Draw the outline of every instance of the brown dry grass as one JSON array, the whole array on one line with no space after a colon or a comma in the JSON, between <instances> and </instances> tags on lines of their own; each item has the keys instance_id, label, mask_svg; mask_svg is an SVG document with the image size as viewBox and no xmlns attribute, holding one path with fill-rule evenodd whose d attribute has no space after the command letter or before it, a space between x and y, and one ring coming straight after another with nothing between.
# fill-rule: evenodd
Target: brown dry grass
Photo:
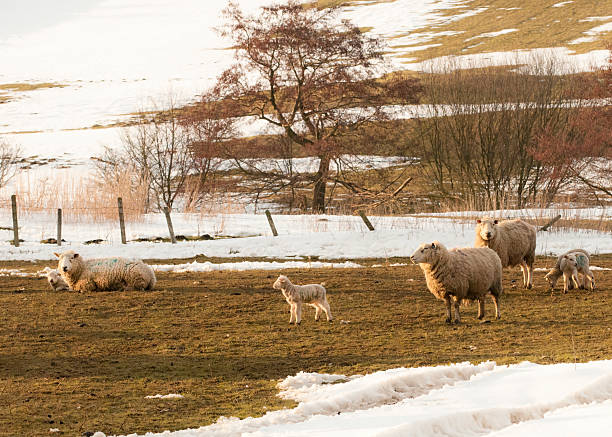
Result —
<instances>
[{"instance_id":1,"label":"brown dry grass","mask_svg":"<svg viewBox=\"0 0 612 437\"><path fill-rule=\"evenodd\" d=\"M59 171L52 176L45 178L31 178L27 172L22 172L16 177L14 185L8 189L0 190L0 199L9 199L12 194L17 195L17 202L20 216L38 212L56 213L57 209L61 208L65 222L81 222L85 221L97 223L117 219L117 197L123 197L125 219L132 222L141 220L144 213L146 193L143 186L132 188L129 174L123 173L111 184L103 184L90 177L80 176Z\"/></svg>"},{"instance_id":2,"label":"brown dry grass","mask_svg":"<svg viewBox=\"0 0 612 437\"><path fill-rule=\"evenodd\" d=\"M67 85L56 83L8 83L4 84L0 84L0 90L15 91L29 91L46 88L62 88L67 86Z\"/></svg>"},{"instance_id":3,"label":"brown dry grass","mask_svg":"<svg viewBox=\"0 0 612 437\"><path fill-rule=\"evenodd\" d=\"M500 363L515 363L526 360L542 363L612 359L612 338L609 321L612 317L612 271L595 271L599 291L593 292L580 291L550 295L543 279L544 272L536 272L535 289L527 291L511 287L521 279L520 269L505 270L502 319L483 326L477 322L475 305L462 308L463 324L455 327L444 324L444 305L427 293L421 271L416 266L336 270L298 270L286 272L296 282L326 281L336 324L314 323L312 311L306 310L302 326L289 328L287 304L271 286L278 273L265 271L160 274L157 291L83 294L48 291L45 279L2 277L0 283L0 412L0 435L48 436L50 428L59 428L64 435L80 435L84 432L100 430L108 434L184 429L209 424L222 415L244 417L292 405L275 397L277 380L301 371L356 374L402 366L422 366L464 361L494 360ZM32 272L51 263L0 262L0 268L22 268ZM182 393L185 399L169 401L143 399L153 394ZM593 265L612 267L612 255L594 256ZM537 258L536 267L551 267L554 258ZM492 303L487 302L488 316L492 315Z\"/></svg>"}]
</instances>

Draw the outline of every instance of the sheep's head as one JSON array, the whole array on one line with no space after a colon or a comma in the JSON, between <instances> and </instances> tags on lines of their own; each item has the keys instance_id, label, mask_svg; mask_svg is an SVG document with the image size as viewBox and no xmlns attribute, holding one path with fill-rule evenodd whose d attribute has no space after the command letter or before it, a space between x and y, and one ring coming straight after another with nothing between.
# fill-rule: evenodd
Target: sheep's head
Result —
<instances>
[{"instance_id":1,"label":"sheep's head","mask_svg":"<svg viewBox=\"0 0 612 437\"><path fill-rule=\"evenodd\" d=\"M548 272L545 276L545 280L550 284L550 288L553 289L555 287L556 283L560 276L558 272L554 267L552 270Z\"/></svg>"},{"instance_id":2,"label":"sheep's head","mask_svg":"<svg viewBox=\"0 0 612 437\"><path fill-rule=\"evenodd\" d=\"M50 285L54 288L59 284L61 278L59 273L57 270L49 269L47 272L47 279Z\"/></svg>"},{"instance_id":3,"label":"sheep's head","mask_svg":"<svg viewBox=\"0 0 612 437\"><path fill-rule=\"evenodd\" d=\"M439 259L440 255L440 251L444 249L443 245L437 241L430 243L424 243L419 246L410 257L411 261L415 264L419 264L423 263L428 264L433 262Z\"/></svg>"},{"instance_id":4,"label":"sheep's head","mask_svg":"<svg viewBox=\"0 0 612 437\"><path fill-rule=\"evenodd\" d=\"M576 255L572 253L570 253L564 255L561 261L561 266L563 271L564 270L569 266L570 268L574 268L578 266Z\"/></svg>"},{"instance_id":5,"label":"sheep's head","mask_svg":"<svg viewBox=\"0 0 612 437\"><path fill-rule=\"evenodd\" d=\"M496 226L500 221L486 217L485 218L476 220L477 224L476 231L479 236L485 241L493 240L495 238L497 229L496 230Z\"/></svg>"},{"instance_id":6,"label":"sheep's head","mask_svg":"<svg viewBox=\"0 0 612 437\"><path fill-rule=\"evenodd\" d=\"M58 272L64 272L68 273L74 270L74 266L78 264L80 260L80 255L72 251L66 251L61 254L53 253L59 258L58 265Z\"/></svg>"},{"instance_id":7,"label":"sheep's head","mask_svg":"<svg viewBox=\"0 0 612 437\"><path fill-rule=\"evenodd\" d=\"M274 283L273 286L274 289L284 289L286 288L289 281L287 277L283 275L280 275Z\"/></svg>"}]
</instances>

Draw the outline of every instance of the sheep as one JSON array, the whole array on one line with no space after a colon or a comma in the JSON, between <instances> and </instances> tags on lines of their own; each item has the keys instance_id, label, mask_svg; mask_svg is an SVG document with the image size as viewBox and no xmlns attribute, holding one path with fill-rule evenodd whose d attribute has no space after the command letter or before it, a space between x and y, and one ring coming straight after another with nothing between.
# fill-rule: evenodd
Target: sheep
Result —
<instances>
[{"instance_id":1,"label":"sheep","mask_svg":"<svg viewBox=\"0 0 612 437\"><path fill-rule=\"evenodd\" d=\"M482 320L485 314L484 307L484 297L490 291L495 307L496 319L500 318L499 300L503 292L502 279L502 265L499 257L494 250L485 247L481 248L464 248L447 250L445 246L437 241L431 243L423 243L410 257L412 262L419 265L424 273L428 289L437 298L446 302L446 323L451 323L451 300L454 307L454 323L460 323L459 306L463 301L479 300L478 314L478 319Z\"/></svg>"},{"instance_id":2,"label":"sheep","mask_svg":"<svg viewBox=\"0 0 612 437\"><path fill-rule=\"evenodd\" d=\"M590 255L586 250L580 249L572 249L558 257L556 264L547 274L545 278L550 285L550 289L553 290L559 277L564 276L564 294L569 289L574 288L574 284L581 289L586 289L586 281L589 277L591 291L595 290L595 285L594 276L590 269ZM577 284L577 273L583 274L581 284ZM567 275L569 275L570 281L567 280Z\"/></svg>"},{"instance_id":3,"label":"sheep","mask_svg":"<svg viewBox=\"0 0 612 437\"><path fill-rule=\"evenodd\" d=\"M302 303L313 306L316 310L315 317L315 321L319 321L321 311L325 312L328 323L333 321L331 310L326 297L326 290L322 284L295 285L284 275L280 275L274 283L273 288L281 291L287 302L290 306L290 319L289 324L295 322L296 326L301 323L301 319Z\"/></svg>"},{"instance_id":4,"label":"sheep","mask_svg":"<svg viewBox=\"0 0 612 437\"><path fill-rule=\"evenodd\" d=\"M42 271L46 273L47 280L49 284L54 291L69 291L70 289L69 285L63 279L58 271L59 270L48 268L50 267L46 267Z\"/></svg>"},{"instance_id":5,"label":"sheep","mask_svg":"<svg viewBox=\"0 0 612 437\"><path fill-rule=\"evenodd\" d=\"M529 224L519 219L503 221L501 223L497 220L487 217L477 220L476 233L476 239L474 247L488 247L494 250L498 255L501 260L503 267L512 267L520 264L523 275L523 286L528 289L533 288L533 264L535 260L536 236L536 227Z\"/></svg>"},{"instance_id":6,"label":"sheep","mask_svg":"<svg viewBox=\"0 0 612 437\"><path fill-rule=\"evenodd\" d=\"M84 260L83 257L73 251L67 251L60 254L54 253L59 258L58 269L63 278L73 290L81 292L94 291L123 290L127 287L131 287L137 290L152 290L156 283L156 277L151 267L139 260L130 260L123 258L113 258Z\"/></svg>"}]
</instances>

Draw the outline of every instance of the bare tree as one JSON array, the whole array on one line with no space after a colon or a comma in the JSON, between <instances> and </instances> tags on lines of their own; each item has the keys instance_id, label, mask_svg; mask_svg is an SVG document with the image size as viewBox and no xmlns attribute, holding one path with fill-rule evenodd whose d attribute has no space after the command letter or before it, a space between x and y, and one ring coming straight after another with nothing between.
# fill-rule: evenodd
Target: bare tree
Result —
<instances>
[{"instance_id":1,"label":"bare tree","mask_svg":"<svg viewBox=\"0 0 612 437\"><path fill-rule=\"evenodd\" d=\"M183 110L180 117L181 124L189 136L189 148L188 153L193 162L190 174L185 184L185 201L187 206L197 206L204 198L212 185L222 157L227 156L232 148L234 139L237 135L236 127L237 121L232 112L232 106L219 101L210 90L203 94L199 104L191 106Z\"/></svg>"},{"instance_id":2,"label":"bare tree","mask_svg":"<svg viewBox=\"0 0 612 437\"><path fill-rule=\"evenodd\" d=\"M262 8L257 16L246 16L235 2L230 2L224 12L226 23L219 32L232 41L232 46L236 51L236 63L221 75L216 86L216 93L220 99L233 102L240 110L240 114L252 114L283 130L287 138L304 149L308 155L318 157L318 168L311 178L313 211L324 212L326 205L326 190L330 175L330 163L342 154L353 152L343 148L337 139L367 123L387 118L381 108L392 101L414 101L419 90L416 80L399 78L387 81L375 80L384 65L382 54L382 40L364 35L351 23L337 18L337 8L318 9L305 7L295 0L285 3Z\"/></svg>"},{"instance_id":3,"label":"bare tree","mask_svg":"<svg viewBox=\"0 0 612 437\"><path fill-rule=\"evenodd\" d=\"M482 69L458 70L450 63L442 74L430 74L425 96L431 104L426 114L417 120L414 141L415 150L421 151L423 169L440 196L449 199L450 203L459 203L476 208L522 207L529 201L534 201L542 188L552 196L559 187L545 183L544 176L547 169L531 151L544 131L561 132L583 102L567 98L574 92L571 78L557 75L558 63L552 58L533 59L527 67L517 64L511 69Z\"/></svg>"},{"instance_id":4,"label":"bare tree","mask_svg":"<svg viewBox=\"0 0 612 437\"><path fill-rule=\"evenodd\" d=\"M597 199L600 194L608 198L612 198L612 179L610 178L612 154L612 108L609 104L612 94L612 55L610 55L608 63L594 75L582 78L585 93L584 97L589 99L575 111L561 129L554 130L549 128L543 130L531 151L534 157L540 161L545 169L543 179L549 186L558 187L576 182L588 188Z\"/></svg>"},{"instance_id":5,"label":"bare tree","mask_svg":"<svg viewBox=\"0 0 612 437\"><path fill-rule=\"evenodd\" d=\"M0 188L7 184L15 175L18 168L18 164L22 157L20 147L11 145L8 141L0 138Z\"/></svg>"}]
</instances>

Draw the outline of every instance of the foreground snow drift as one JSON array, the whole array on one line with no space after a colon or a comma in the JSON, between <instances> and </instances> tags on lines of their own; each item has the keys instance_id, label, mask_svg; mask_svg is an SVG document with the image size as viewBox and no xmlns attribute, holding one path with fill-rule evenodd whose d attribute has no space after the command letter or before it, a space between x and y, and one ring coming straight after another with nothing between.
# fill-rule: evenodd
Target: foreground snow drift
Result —
<instances>
[{"instance_id":1,"label":"foreground snow drift","mask_svg":"<svg viewBox=\"0 0 612 437\"><path fill-rule=\"evenodd\" d=\"M293 436L345 436L349 437L364 436L500 436L509 437L529 435L547 436L592 435L607 435L611 423L612 403L612 360L575 364L540 365L527 362L509 366L498 366L491 362L474 365L467 363L452 365L407 369L403 368L348 378L338 375L300 373L279 383L281 397L298 401L297 408L271 412L259 418L235 419L222 418L215 424L201 428L157 434L147 432L146 436L198 437L211 436Z\"/></svg>"}]
</instances>

